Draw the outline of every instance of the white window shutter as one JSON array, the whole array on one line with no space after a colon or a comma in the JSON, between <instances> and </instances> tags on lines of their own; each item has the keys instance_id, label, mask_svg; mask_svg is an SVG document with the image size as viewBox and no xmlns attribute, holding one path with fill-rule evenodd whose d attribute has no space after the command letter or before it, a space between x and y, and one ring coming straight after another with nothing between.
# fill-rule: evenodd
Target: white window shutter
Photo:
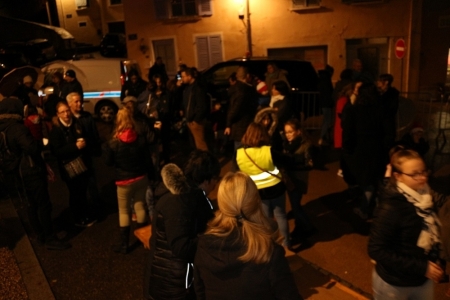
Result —
<instances>
[{"instance_id":1,"label":"white window shutter","mask_svg":"<svg viewBox=\"0 0 450 300\"><path fill-rule=\"evenodd\" d=\"M168 8L168 4L167 0L154 0L154 7L155 15L157 19L166 19L169 17Z\"/></svg>"},{"instance_id":2,"label":"white window shutter","mask_svg":"<svg viewBox=\"0 0 450 300\"><path fill-rule=\"evenodd\" d=\"M223 61L222 47L222 43L221 36L219 35L212 35L214 36L209 36L209 40L210 60L210 66Z\"/></svg>"},{"instance_id":3,"label":"white window shutter","mask_svg":"<svg viewBox=\"0 0 450 300\"><path fill-rule=\"evenodd\" d=\"M209 67L210 66L209 53L208 36L203 36L205 37L196 37L197 58L198 62L198 68L199 70L203 70Z\"/></svg>"},{"instance_id":4,"label":"white window shutter","mask_svg":"<svg viewBox=\"0 0 450 300\"><path fill-rule=\"evenodd\" d=\"M198 0L198 12L199 16L211 16L212 14L212 5L211 0Z\"/></svg>"}]
</instances>

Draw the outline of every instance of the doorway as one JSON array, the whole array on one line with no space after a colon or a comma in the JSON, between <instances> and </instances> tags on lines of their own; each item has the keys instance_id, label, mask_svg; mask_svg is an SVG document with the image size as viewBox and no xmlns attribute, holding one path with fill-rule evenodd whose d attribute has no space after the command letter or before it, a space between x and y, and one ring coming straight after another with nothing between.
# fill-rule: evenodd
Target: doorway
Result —
<instances>
[{"instance_id":1,"label":"doorway","mask_svg":"<svg viewBox=\"0 0 450 300\"><path fill-rule=\"evenodd\" d=\"M177 72L177 68L175 50L175 43L173 37L168 39L154 40L152 42L154 57L155 62L157 57L161 57L166 67L166 71L169 76L174 76Z\"/></svg>"}]
</instances>

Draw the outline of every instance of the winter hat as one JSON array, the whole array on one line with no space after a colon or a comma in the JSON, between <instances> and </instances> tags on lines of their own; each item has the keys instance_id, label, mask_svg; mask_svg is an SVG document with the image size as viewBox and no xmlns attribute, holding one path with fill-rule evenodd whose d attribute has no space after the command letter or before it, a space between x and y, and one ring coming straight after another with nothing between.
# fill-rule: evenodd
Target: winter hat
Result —
<instances>
[{"instance_id":1,"label":"winter hat","mask_svg":"<svg viewBox=\"0 0 450 300\"><path fill-rule=\"evenodd\" d=\"M31 76L27 75L23 78L23 84L28 83L33 83L33 80Z\"/></svg>"},{"instance_id":2,"label":"winter hat","mask_svg":"<svg viewBox=\"0 0 450 300\"><path fill-rule=\"evenodd\" d=\"M21 100L15 97L7 97L9 98L5 98L0 101L0 115L13 115L13 114L22 116L23 117L24 108L23 104Z\"/></svg>"},{"instance_id":3,"label":"winter hat","mask_svg":"<svg viewBox=\"0 0 450 300\"><path fill-rule=\"evenodd\" d=\"M122 100L122 104L125 104L131 101L132 102L136 103L137 101L136 97L132 96L127 96Z\"/></svg>"},{"instance_id":4,"label":"winter hat","mask_svg":"<svg viewBox=\"0 0 450 300\"><path fill-rule=\"evenodd\" d=\"M74 70L69 69L69 71L68 69L65 73L65 75L70 77L72 78L76 78L76 74Z\"/></svg>"},{"instance_id":5,"label":"winter hat","mask_svg":"<svg viewBox=\"0 0 450 300\"><path fill-rule=\"evenodd\" d=\"M256 87L258 93L262 94L264 94L262 95L267 94L268 90L268 88L265 82L260 80L259 80Z\"/></svg>"}]
</instances>

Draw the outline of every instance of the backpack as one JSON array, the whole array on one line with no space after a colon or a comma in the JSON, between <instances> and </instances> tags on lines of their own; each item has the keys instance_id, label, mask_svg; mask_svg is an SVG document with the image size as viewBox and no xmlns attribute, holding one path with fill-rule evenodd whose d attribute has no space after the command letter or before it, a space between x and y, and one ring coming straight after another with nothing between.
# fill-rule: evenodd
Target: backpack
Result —
<instances>
[{"instance_id":1,"label":"backpack","mask_svg":"<svg viewBox=\"0 0 450 300\"><path fill-rule=\"evenodd\" d=\"M11 125L8 125L4 130L0 132L0 171L4 173L9 173L15 170L19 163L19 157L13 152L9 149L7 142L6 132L8 128Z\"/></svg>"}]
</instances>

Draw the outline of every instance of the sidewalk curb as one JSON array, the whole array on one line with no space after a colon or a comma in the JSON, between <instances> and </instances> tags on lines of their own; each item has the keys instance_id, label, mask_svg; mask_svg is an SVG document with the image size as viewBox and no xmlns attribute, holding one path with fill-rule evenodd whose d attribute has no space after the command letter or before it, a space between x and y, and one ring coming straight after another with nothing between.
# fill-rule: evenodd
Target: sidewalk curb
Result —
<instances>
[{"instance_id":1,"label":"sidewalk curb","mask_svg":"<svg viewBox=\"0 0 450 300\"><path fill-rule=\"evenodd\" d=\"M13 219L14 225L10 230L11 230L10 234L17 237L17 242L12 250L14 254L18 266L30 300L54 300L55 298L33 249L17 213L11 200L12 199L8 199L0 201L0 210L2 213L2 217Z\"/></svg>"}]
</instances>

